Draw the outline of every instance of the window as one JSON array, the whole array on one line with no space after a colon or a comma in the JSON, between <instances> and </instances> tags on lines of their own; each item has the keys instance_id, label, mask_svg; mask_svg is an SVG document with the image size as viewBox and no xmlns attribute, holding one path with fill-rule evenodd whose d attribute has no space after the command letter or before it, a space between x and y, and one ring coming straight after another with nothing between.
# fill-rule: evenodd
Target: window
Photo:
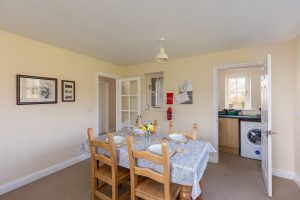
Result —
<instances>
[{"instance_id":1,"label":"window","mask_svg":"<svg viewBox=\"0 0 300 200\"><path fill-rule=\"evenodd\" d=\"M149 89L148 90L148 108L163 108L163 103L164 99L163 92L163 82L164 78L163 76L163 72L158 72L156 73L151 73L147 74L148 80L148 84L147 84Z\"/></svg>"},{"instance_id":2,"label":"window","mask_svg":"<svg viewBox=\"0 0 300 200\"><path fill-rule=\"evenodd\" d=\"M241 110L247 109L251 109L251 101L250 94L251 96L250 87L250 82L249 75L245 74L239 74L237 75L225 75L225 108L230 109L243 109Z\"/></svg>"}]
</instances>

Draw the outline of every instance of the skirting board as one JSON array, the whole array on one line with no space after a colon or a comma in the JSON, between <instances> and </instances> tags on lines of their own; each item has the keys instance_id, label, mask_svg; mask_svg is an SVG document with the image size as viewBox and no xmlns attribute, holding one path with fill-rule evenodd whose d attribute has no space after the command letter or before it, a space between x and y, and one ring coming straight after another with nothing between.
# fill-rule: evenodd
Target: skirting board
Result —
<instances>
[{"instance_id":1,"label":"skirting board","mask_svg":"<svg viewBox=\"0 0 300 200\"><path fill-rule=\"evenodd\" d=\"M273 168L272 173L273 176L275 176L287 179L293 180L294 178L294 173L293 171L289 171L280 169L277 169Z\"/></svg>"},{"instance_id":2,"label":"skirting board","mask_svg":"<svg viewBox=\"0 0 300 200\"><path fill-rule=\"evenodd\" d=\"M68 160L49 167L45 169L35 172L29 175L25 176L21 178L2 185L0 185L0 195L4 194L18 188L27 184L35 181L49 175L68 167L80 162L90 157L89 156L84 154Z\"/></svg>"},{"instance_id":3,"label":"skirting board","mask_svg":"<svg viewBox=\"0 0 300 200\"><path fill-rule=\"evenodd\" d=\"M300 189L300 176L298 176L295 172L294 176L294 180L295 182L298 186Z\"/></svg>"}]
</instances>

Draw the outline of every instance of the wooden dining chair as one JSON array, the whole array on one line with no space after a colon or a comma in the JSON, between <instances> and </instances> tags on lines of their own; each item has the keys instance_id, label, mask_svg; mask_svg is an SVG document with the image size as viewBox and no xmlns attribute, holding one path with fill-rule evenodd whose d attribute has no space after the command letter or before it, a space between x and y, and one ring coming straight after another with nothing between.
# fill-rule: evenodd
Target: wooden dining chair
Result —
<instances>
[{"instance_id":1,"label":"wooden dining chair","mask_svg":"<svg viewBox=\"0 0 300 200\"><path fill-rule=\"evenodd\" d=\"M172 200L176 199L180 191L179 185L170 182L170 165L168 153L168 146L167 142L162 142L162 156L155 155L147 151L135 151L133 143L133 136L128 136L127 142L128 146L128 150L130 166L131 190L131 200L136 200L137 198L141 198L147 200ZM136 163L136 159L143 159L151 161L155 163L163 166L163 175L157 172L147 168L138 167Z\"/></svg>"},{"instance_id":2,"label":"wooden dining chair","mask_svg":"<svg viewBox=\"0 0 300 200\"><path fill-rule=\"evenodd\" d=\"M118 167L117 162L117 158L115 146L113 133L108 133L108 142L97 140L94 139L93 129L89 128L87 132L90 147L91 157L91 200L95 200L95 196L96 197L102 200L120 200L129 198L130 194L130 190L127 191L120 195L119 194L119 186L123 183L128 182L129 186L130 171L127 169L122 167ZM104 187L108 185L112 186L111 187L111 197L107 195L104 191ZM106 156L97 152L97 148L101 148L105 150L109 153L109 156Z\"/></svg>"},{"instance_id":3,"label":"wooden dining chair","mask_svg":"<svg viewBox=\"0 0 300 200\"><path fill-rule=\"evenodd\" d=\"M196 140L197 135L198 127L197 123L193 123L192 130L192 132L183 131L179 131L173 130L173 124L171 120L169 123L169 134L175 134L173 133L181 134L190 139L195 140Z\"/></svg>"}]
</instances>

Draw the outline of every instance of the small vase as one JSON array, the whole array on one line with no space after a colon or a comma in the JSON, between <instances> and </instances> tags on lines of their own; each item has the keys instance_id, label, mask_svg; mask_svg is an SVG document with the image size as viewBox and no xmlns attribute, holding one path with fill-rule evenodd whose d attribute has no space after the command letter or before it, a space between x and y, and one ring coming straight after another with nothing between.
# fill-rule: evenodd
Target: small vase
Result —
<instances>
[{"instance_id":1,"label":"small vase","mask_svg":"<svg viewBox=\"0 0 300 200\"><path fill-rule=\"evenodd\" d=\"M147 144L149 145L151 141L151 134L150 130L147 130L145 134Z\"/></svg>"}]
</instances>

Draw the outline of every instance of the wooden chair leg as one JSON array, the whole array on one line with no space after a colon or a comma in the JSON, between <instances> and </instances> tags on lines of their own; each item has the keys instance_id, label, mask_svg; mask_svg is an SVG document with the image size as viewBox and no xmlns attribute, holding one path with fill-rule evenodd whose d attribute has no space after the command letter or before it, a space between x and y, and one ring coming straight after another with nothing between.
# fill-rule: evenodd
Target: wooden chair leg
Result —
<instances>
[{"instance_id":1,"label":"wooden chair leg","mask_svg":"<svg viewBox=\"0 0 300 200\"><path fill-rule=\"evenodd\" d=\"M112 200L117 200L118 198L118 185L114 184L112 186Z\"/></svg>"},{"instance_id":2,"label":"wooden chair leg","mask_svg":"<svg viewBox=\"0 0 300 200\"><path fill-rule=\"evenodd\" d=\"M92 176L91 187L91 200L95 200L95 191L97 188L97 179L93 177Z\"/></svg>"}]
</instances>

